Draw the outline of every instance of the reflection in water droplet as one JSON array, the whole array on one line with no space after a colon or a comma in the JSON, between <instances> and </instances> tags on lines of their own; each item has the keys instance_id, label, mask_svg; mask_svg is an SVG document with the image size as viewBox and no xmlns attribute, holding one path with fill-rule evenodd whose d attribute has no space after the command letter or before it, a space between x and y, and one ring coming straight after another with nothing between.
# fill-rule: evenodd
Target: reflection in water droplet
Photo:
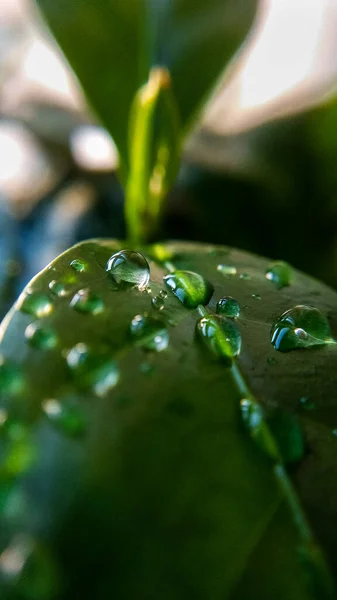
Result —
<instances>
[{"instance_id":1,"label":"reflection in water droplet","mask_svg":"<svg viewBox=\"0 0 337 600\"><path fill-rule=\"evenodd\" d=\"M57 335L51 327L45 326L38 322L36 322L29 325L28 326L25 331L25 337L27 341L32 347L45 350L55 348L58 342Z\"/></svg>"},{"instance_id":2,"label":"reflection in water droplet","mask_svg":"<svg viewBox=\"0 0 337 600\"><path fill-rule=\"evenodd\" d=\"M280 289L286 286L290 285L292 274L291 267L285 262L281 261L277 261L270 264L266 271L265 277L269 280L276 284L277 288Z\"/></svg>"},{"instance_id":3,"label":"reflection in water droplet","mask_svg":"<svg viewBox=\"0 0 337 600\"><path fill-rule=\"evenodd\" d=\"M14 364L6 360L0 356L0 391L1 397L6 396L13 397L21 395L23 393L25 386L24 378L21 372L18 367Z\"/></svg>"},{"instance_id":4,"label":"reflection in water droplet","mask_svg":"<svg viewBox=\"0 0 337 600\"><path fill-rule=\"evenodd\" d=\"M162 321L148 316L145 314L143 315L138 315L133 318L130 325L130 333L132 338L135 343L145 349L159 352L164 350L168 347L169 341L169 334L165 325Z\"/></svg>"},{"instance_id":5,"label":"reflection in water droplet","mask_svg":"<svg viewBox=\"0 0 337 600\"><path fill-rule=\"evenodd\" d=\"M310 397L306 396L304 396L300 398L299 402L300 408L304 409L305 410L311 410L315 409L315 404Z\"/></svg>"},{"instance_id":6,"label":"reflection in water droplet","mask_svg":"<svg viewBox=\"0 0 337 600\"><path fill-rule=\"evenodd\" d=\"M140 289L146 288L149 282L150 276L150 267L145 257L139 252L128 250L122 250L112 255L108 261L106 268L107 272L112 276L115 282L119 285L127 285L136 286Z\"/></svg>"},{"instance_id":7,"label":"reflection in water droplet","mask_svg":"<svg viewBox=\"0 0 337 600\"><path fill-rule=\"evenodd\" d=\"M83 260L75 259L70 262L70 266L73 267L71 268L77 272L83 272L86 270L87 266L87 265Z\"/></svg>"},{"instance_id":8,"label":"reflection in water droplet","mask_svg":"<svg viewBox=\"0 0 337 600\"><path fill-rule=\"evenodd\" d=\"M48 420L59 428L64 432L69 435L75 436L83 433L85 429L85 424L82 412L78 406L64 404L55 399L49 399L42 402L42 409Z\"/></svg>"},{"instance_id":9,"label":"reflection in water droplet","mask_svg":"<svg viewBox=\"0 0 337 600\"><path fill-rule=\"evenodd\" d=\"M283 313L276 321L272 327L271 332L271 342L275 349L281 352L287 352L291 350L335 343L331 336L330 326L326 317L315 307L303 305L298 305Z\"/></svg>"},{"instance_id":10,"label":"reflection in water droplet","mask_svg":"<svg viewBox=\"0 0 337 600\"><path fill-rule=\"evenodd\" d=\"M234 266L223 264L219 264L216 269L224 275L232 276L237 274L237 270Z\"/></svg>"},{"instance_id":11,"label":"reflection in water droplet","mask_svg":"<svg viewBox=\"0 0 337 600\"><path fill-rule=\"evenodd\" d=\"M37 318L41 318L50 315L53 310L53 305L50 299L47 295L36 293L30 293L23 296L22 300L19 298L19 310L20 310Z\"/></svg>"},{"instance_id":12,"label":"reflection in water droplet","mask_svg":"<svg viewBox=\"0 0 337 600\"><path fill-rule=\"evenodd\" d=\"M89 349L84 343L79 343L68 352L66 357L68 366L71 369L77 383L81 387L88 387L92 389L97 396L102 397L106 395L117 383L119 379L119 368L109 352L96 352L92 349Z\"/></svg>"},{"instance_id":13,"label":"reflection in water droplet","mask_svg":"<svg viewBox=\"0 0 337 600\"><path fill-rule=\"evenodd\" d=\"M207 348L218 358L229 364L231 364L233 357L239 355L241 348L241 335L239 330L233 321L225 318L219 315L208 315L201 318L197 323L196 329L199 336Z\"/></svg>"},{"instance_id":14,"label":"reflection in water droplet","mask_svg":"<svg viewBox=\"0 0 337 600\"><path fill-rule=\"evenodd\" d=\"M88 313L94 315L98 314L104 311L104 304L102 300L95 294L91 292L88 288L80 290L76 293L69 305L79 312Z\"/></svg>"},{"instance_id":15,"label":"reflection in water droplet","mask_svg":"<svg viewBox=\"0 0 337 600\"><path fill-rule=\"evenodd\" d=\"M154 309L159 311L163 309L164 307L164 301L161 297L157 296L155 296L152 300L152 306Z\"/></svg>"},{"instance_id":16,"label":"reflection in water droplet","mask_svg":"<svg viewBox=\"0 0 337 600\"><path fill-rule=\"evenodd\" d=\"M195 308L199 305L207 305L211 298L214 290L212 285L199 274L189 271L179 271L179 270L167 275L163 278L165 283L182 304L188 308Z\"/></svg>"},{"instance_id":17,"label":"reflection in water droplet","mask_svg":"<svg viewBox=\"0 0 337 600\"><path fill-rule=\"evenodd\" d=\"M55 281L57 280L51 280L48 287L53 294L58 297L63 297L67 295L67 292L65 286L60 282Z\"/></svg>"},{"instance_id":18,"label":"reflection in water droplet","mask_svg":"<svg viewBox=\"0 0 337 600\"><path fill-rule=\"evenodd\" d=\"M222 298L217 302L216 311L217 313L227 317L234 318L239 317L240 313L240 305L237 300L230 296L226 296Z\"/></svg>"}]
</instances>

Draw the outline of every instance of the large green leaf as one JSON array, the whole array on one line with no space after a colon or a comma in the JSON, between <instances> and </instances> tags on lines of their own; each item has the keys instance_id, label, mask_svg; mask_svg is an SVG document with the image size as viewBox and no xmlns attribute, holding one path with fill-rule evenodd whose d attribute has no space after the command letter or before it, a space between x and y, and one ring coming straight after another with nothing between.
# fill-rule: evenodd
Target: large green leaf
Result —
<instances>
[{"instance_id":1,"label":"large green leaf","mask_svg":"<svg viewBox=\"0 0 337 600\"><path fill-rule=\"evenodd\" d=\"M168 68L172 77L174 94L178 103L182 124L187 124L222 70L245 38L251 24L256 4L254 0L155 0L37 0L40 5L55 36L79 78L90 101L115 139L123 159L127 163L127 125L130 107L135 93L147 79L151 67L159 64Z\"/></svg>"},{"instance_id":2,"label":"large green leaf","mask_svg":"<svg viewBox=\"0 0 337 600\"><path fill-rule=\"evenodd\" d=\"M172 244L152 250L150 291L118 286L105 270L108 259L120 246L114 241L91 241L82 243L63 254L32 281L4 321L1 330L1 428L0 583L3 596L8 599L93 598L104 600L108 597L143 600L229 599L234 600L306 600L334 598L315 576L312 561L316 546L307 546L296 499L293 506L283 488L291 485L287 475L280 488L272 461L248 436L240 419L239 404L243 394L233 378L231 368L211 357L196 337L197 309L185 307L173 293L160 294L167 268L186 269L203 275L215 288L206 310L214 314L217 301L226 294L235 297L242 307L237 323L243 337L239 368L268 415L277 408L286 424L300 421L307 450L291 471L308 518L332 565L336 567L336 441L331 430L337 425L335 344L281 354L272 349L269 330L276 317L296 304L313 304L328 316L333 334L337 334L336 294L324 285L294 270L289 287L279 288L265 277L268 260L224 247L211 248L192 244ZM153 338L147 330L147 338L130 338L130 323L135 316L146 313L156 321L160 343L163 329L169 331L168 347L159 352L143 349ZM75 310L81 288L91 291L89 312ZM74 370L71 366L81 355L85 344L92 354ZM284 441L292 446L292 427L286 427ZM207 302L211 289L198 284L199 302L206 289ZM32 332L36 326L43 328L33 342ZM10 569L9 556L17 556Z\"/></svg>"}]
</instances>

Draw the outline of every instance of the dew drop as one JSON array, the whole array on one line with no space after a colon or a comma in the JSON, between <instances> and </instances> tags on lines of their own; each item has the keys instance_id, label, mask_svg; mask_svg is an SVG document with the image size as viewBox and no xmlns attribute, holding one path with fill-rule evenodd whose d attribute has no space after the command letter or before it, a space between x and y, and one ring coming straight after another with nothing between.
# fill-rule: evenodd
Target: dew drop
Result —
<instances>
[{"instance_id":1,"label":"dew drop","mask_svg":"<svg viewBox=\"0 0 337 600\"><path fill-rule=\"evenodd\" d=\"M287 352L295 349L311 347L336 343L331 336L330 326L326 317L315 307L303 305L298 305L284 312L274 323L271 330L271 342L274 348L281 352Z\"/></svg>"},{"instance_id":2,"label":"dew drop","mask_svg":"<svg viewBox=\"0 0 337 600\"><path fill-rule=\"evenodd\" d=\"M240 305L237 300L230 296L226 296L222 298L217 302L216 311L217 313L230 318L235 318L239 317L240 313Z\"/></svg>"},{"instance_id":3,"label":"dew drop","mask_svg":"<svg viewBox=\"0 0 337 600\"><path fill-rule=\"evenodd\" d=\"M214 289L212 285L199 274L191 271L181 271L179 270L167 275L163 278L165 283L182 304L188 308L195 308L199 305L207 305L213 294Z\"/></svg>"},{"instance_id":4,"label":"dew drop","mask_svg":"<svg viewBox=\"0 0 337 600\"><path fill-rule=\"evenodd\" d=\"M290 285L291 280L292 276L292 271L290 266L286 262L282 261L278 261L270 264L267 268L265 275L266 278L276 284L277 288L280 289L286 286Z\"/></svg>"},{"instance_id":5,"label":"dew drop","mask_svg":"<svg viewBox=\"0 0 337 600\"><path fill-rule=\"evenodd\" d=\"M42 409L48 420L68 435L75 436L82 434L85 429L85 424L82 412L78 406L62 403L55 399L49 399L42 402Z\"/></svg>"},{"instance_id":6,"label":"dew drop","mask_svg":"<svg viewBox=\"0 0 337 600\"><path fill-rule=\"evenodd\" d=\"M145 257L139 252L128 250L122 250L112 255L107 263L106 270L112 277L119 286L126 285L136 286L140 289L146 288L149 282L150 276L150 267Z\"/></svg>"},{"instance_id":7,"label":"dew drop","mask_svg":"<svg viewBox=\"0 0 337 600\"><path fill-rule=\"evenodd\" d=\"M77 312L88 313L94 315L98 314L104 311L104 304L100 297L93 293L87 288L85 288L77 292L71 301L70 306L74 308Z\"/></svg>"},{"instance_id":8,"label":"dew drop","mask_svg":"<svg viewBox=\"0 0 337 600\"><path fill-rule=\"evenodd\" d=\"M25 337L28 343L34 348L46 350L55 348L58 342L57 336L53 329L38 322L36 322L29 325L28 326L25 331Z\"/></svg>"},{"instance_id":9,"label":"dew drop","mask_svg":"<svg viewBox=\"0 0 337 600\"><path fill-rule=\"evenodd\" d=\"M254 400L250 398L243 398L240 402L240 410L243 423L247 431L256 444L269 456L273 459L279 460L280 456L278 448L264 418L264 413L262 407Z\"/></svg>"},{"instance_id":10,"label":"dew drop","mask_svg":"<svg viewBox=\"0 0 337 600\"><path fill-rule=\"evenodd\" d=\"M70 262L70 265L74 271L79 272L83 272L87 269L87 265L83 260L75 259Z\"/></svg>"},{"instance_id":11,"label":"dew drop","mask_svg":"<svg viewBox=\"0 0 337 600\"><path fill-rule=\"evenodd\" d=\"M100 397L104 396L118 383L119 377L119 370L117 364L108 352L96 352L83 343L79 343L68 351L66 358L67 363L72 372L79 387L88 387L93 390L96 395Z\"/></svg>"},{"instance_id":12,"label":"dew drop","mask_svg":"<svg viewBox=\"0 0 337 600\"><path fill-rule=\"evenodd\" d=\"M237 274L237 270L234 266L223 264L218 264L217 266L217 270L226 276L233 276Z\"/></svg>"},{"instance_id":13,"label":"dew drop","mask_svg":"<svg viewBox=\"0 0 337 600\"><path fill-rule=\"evenodd\" d=\"M63 297L67 295L67 292L65 286L60 282L55 281L57 280L51 280L49 284L49 288L52 293L53 294L58 297Z\"/></svg>"},{"instance_id":14,"label":"dew drop","mask_svg":"<svg viewBox=\"0 0 337 600\"><path fill-rule=\"evenodd\" d=\"M198 335L210 352L218 358L225 361L227 364L231 364L233 358L239 354L241 349L241 335L239 330L233 321L219 315L208 315L203 317L197 322L196 329Z\"/></svg>"},{"instance_id":15,"label":"dew drop","mask_svg":"<svg viewBox=\"0 0 337 600\"><path fill-rule=\"evenodd\" d=\"M164 305L164 300L159 296L154 296L151 302L152 306L154 309L159 311L163 309L165 304Z\"/></svg>"},{"instance_id":16,"label":"dew drop","mask_svg":"<svg viewBox=\"0 0 337 600\"><path fill-rule=\"evenodd\" d=\"M148 316L147 313L143 315L138 315L133 318L130 325L130 333L134 343L145 349L159 352L164 350L168 347L169 341L169 334L165 325L162 321Z\"/></svg>"},{"instance_id":17,"label":"dew drop","mask_svg":"<svg viewBox=\"0 0 337 600\"><path fill-rule=\"evenodd\" d=\"M18 367L14 364L6 360L0 356L0 389L1 397L6 396L13 397L21 395L24 391L25 385L24 378L21 372Z\"/></svg>"},{"instance_id":18,"label":"dew drop","mask_svg":"<svg viewBox=\"0 0 337 600\"><path fill-rule=\"evenodd\" d=\"M47 295L36 293L29 293L24 295L19 305L19 309L23 312L31 315L37 318L42 318L47 316L51 314L53 310L53 305L50 299Z\"/></svg>"}]
</instances>

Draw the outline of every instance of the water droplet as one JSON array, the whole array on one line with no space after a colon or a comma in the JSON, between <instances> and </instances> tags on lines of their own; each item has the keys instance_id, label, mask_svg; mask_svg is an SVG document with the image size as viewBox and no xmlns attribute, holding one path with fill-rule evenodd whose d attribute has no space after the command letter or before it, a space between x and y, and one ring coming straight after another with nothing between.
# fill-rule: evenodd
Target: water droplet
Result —
<instances>
[{"instance_id":1,"label":"water droplet","mask_svg":"<svg viewBox=\"0 0 337 600\"><path fill-rule=\"evenodd\" d=\"M164 300L159 296L155 296L152 300L152 302L151 302L154 309L159 311L163 309L164 307Z\"/></svg>"},{"instance_id":2,"label":"water droplet","mask_svg":"<svg viewBox=\"0 0 337 600\"><path fill-rule=\"evenodd\" d=\"M77 272L83 272L86 270L87 266L87 265L83 260L75 259L70 262L70 266L73 267L71 268Z\"/></svg>"},{"instance_id":3,"label":"water droplet","mask_svg":"<svg viewBox=\"0 0 337 600\"><path fill-rule=\"evenodd\" d=\"M251 276L247 273L241 273L239 276L240 279L243 280L250 280L251 278Z\"/></svg>"},{"instance_id":4,"label":"water droplet","mask_svg":"<svg viewBox=\"0 0 337 600\"><path fill-rule=\"evenodd\" d=\"M51 280L48 287L53 294L58 297L63 297L67 295L67 292L65 286L60 282L55 281L57 280Z\"/></svg>"},{"instance_id":5,"label":"water droplet","mask_svg":"<svg viewBox=\"0 0 337 600\"><path fill-rule=\"evenodd\" d=\"M335 437L337 437L337 428L336 428L332 430L332 435Z\"/></svg>"},{"instance_id":6,"label":"water droplet","mask_svg":"<svg viewBox=\"0 0 337 600\"><path fill-rule=\"evenodd\" d=\"M292 275L292 271L290 266L285 262L281 261L277 261L270 264L266 271L265 277L269 280L276 284L277 288L280 289L286 286L290 285Z\"/></svg>"},{"instance_id":7,"label":"water droplet","mask_svg":"<svg viewBox=\"0 0 337 600\"><path fill-rule=\"evenodd\" d=\"M234 266L223 264L219 264L216 269L224 275L229 276L233 276L237 274L237 270Z\"/></svg>"},{"instance_id":8,"label":"water droplet","mask_svg":"<svg viewBox=\"0 0 337 600\"><path fill-rule=\"evenodd\" d=\"M261 296L257 294L252 294L252 298L256 300L261 300Z\"/></svg>"},{"instance_id":9,"label":"water droplet","mask_svg":"<svg viewBox=\"0 0 337 600\"><path fill-rule=\"evenodd\" d=\"M138 345L147 350L151 350L159 352L164 350L168 347L169 341L169 335L165 324L161 321L145 314L143 315L138 315L133 318L130 325L130 331L133 341Z\"/></svg>"},{"instance_id":10,"label":"water droplet","mask_svg":"<svg viewBox=\"0 0 337 600\"><path fill-rule=\"evenodd\" d=\"M161 289L163 290L160 290L159 295L160 298L164 300L167 298L168 294L165 290Z\"/></svg>"},{"instance_id":11,"label":"water droplet","mask_svg":"<svg viewBox=\"0 0 337 600\"><path fill-rule=\"evenodd\" d=\"M85 429L85 424L82 412L78 406L62 403L55 399L49 399L42 402L42 409L49 421L58 427L63 431L70 435L79 435L83 433Z\"/></svg>"},{"instance_id":12,"label":"water droplet","mask_svg":"<svg viewBox=\"0 0 337 600\"><path fill-rule=\"evenodd\" d=\"M287 352L296 349L336 343L331 336L330 326L326 317L315 307L303 305L298 305L284 312L276 321L272 327L271 332L271 342L275 349L281 352Z\"/></svg>"},{"instance_id":13,"label":"water droplet","mask_svg":"<svg viewBox=\"0 0 337 600\"><path fill-rule=\"evenodd\" d=\"M222 298L217 302L216 311L217 313L227 317L234 318L239 317L240 313L240 306L237 300L230 296L226 296Z\"/></svg>"},{"instance_id":14,"label":"water droplet","mask_svg":"<svg viewBox=\"0 0 337 600\"><path fill-rule=\"evenodd\" d=\"M214 290L212 285L199 274L189 271L176 271L167 275L163 278L165 283L184 306L191 308L195 308L199 305L207 305L211 298Z\"/></svg>"},{"instance_id":15,"label":"water droplet","mask_svg":"<svg viewBox=\"0 0 337 600\"><path fill-rule=\"evenodd\" d=\"M112 276L115 282L119 285L127 285L136 286L140 289L146 288L149 282L150 276L150 267L145 257L139 252L128 250L122 250L112 255L108 261L106 269L108 273Z\"/></svg>"},{"instance_id":16,"label":"water droplet","mask_svg":"<svg viewBox=\"0 0 337 600\"><path fill-rule=\"evenodd\" d=\"M196 329L198 334L205 345L216 357L225 361L226 363L231 364L233 357L239 354L241 349L241 335L238 329L234 322L219 315L208 315L201 318L197 323Z\"/></svg>"},{"instance_id":17,"label":"water droplet","mask_svg":"<svg viewBox=\"0 0 337 600\"><path fill-rule=\"evenodd\" d=\"M311 410L315 409L315 404L310 397L306 396L304 396L300 398L299 403L301 409L307 410Z\"/></svg>"},{"instance_id":18,"label":"water droplet","mask_svg":"<svg viewBox=\"0 0 337 600\"><path fill-rule=\"evenodd\" d=\"M1 396L6 395L10 397L18 396L22 394L24 390L25 386L24 378L21 372L17 366L0 356L0 390Z\"/></svg>"},{"instance_id":19,"label":"water droplet","mask_svg":"<svg viewBox=\"0 0 337 600\"><path fill-rule=\"evenodd\" d=\"M38 322L36 322L29 325L28 326L25 331L25 337L28 343L33 347L38 349L42 349L46 350L55 348L58 342L57 336L53 329Z\"/></svg>"},{"instance_id":20,"label":"water droplet","mask_svg":"<svg viewBox=\"0 0 337 600\"><path fill-rule=\"evenodd\" d=\"M89 348L84 343L79 343L68 352L66 357L67 363L74 375L79 386L91 388L97 396L102 397L106 395L117 383L119 379L119 370L115 361L107 351L95 351Z\"/></svg>"},{"instance_id":21,"label":"water droplet","mask_svg":"<svg viewBox=\"0 0 337 600\"><path fill-rule=\"evenodd\" d=\"M97 295L93 293L87 288L81 290L76 293L69 305L79 312L88 313L95 315L101 313L104 309L104 304L102 300Z\"/></svg>"},{"instance_id":22,"label":"water droplet","mask_svg":"<svg viewBox=\"0 0 337 600\"><path fill-rule=\"evenodd\" d=\"M53 305L50 299L47 295L36 293L28 293L22 297L22 300L20 301L19 308L22 312L29 314L37 318L42 318L47 316L51 314L53 310Z\"/></svg>"},{"instance_id":23,"label":"water droplet","mask_svg":"<svg viewBox=\"0 0 337 600\"><path fill-rule=\"evenodd\" d=\"M269 456L274 459L280 459L279 451L266 423L264 417L264 413L262 407L255 401L249 398L245 398L240 401L240 410L243 423L248 432L257 445Z\"/></svg>"}]
</instances>

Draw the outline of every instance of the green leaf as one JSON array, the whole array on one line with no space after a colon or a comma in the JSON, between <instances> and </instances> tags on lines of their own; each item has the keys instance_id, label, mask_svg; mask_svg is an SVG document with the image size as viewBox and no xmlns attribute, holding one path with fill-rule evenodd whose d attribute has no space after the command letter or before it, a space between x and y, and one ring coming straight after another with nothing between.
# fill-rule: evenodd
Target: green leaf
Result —
<instances>
[{"instance_id":1,"label":"green leaf","mask_svg":"<svg viewBox=\"0 0 337 600\"><path fill-rule=\"evenodd\" d=\"M147 81L150 69L158 64L169 69L173 83L173 93L177 101L182 127L186 126L221 72L247 35L255 11L256 1L250 0L187 0L38 0L52 31L79 78L91 103L114 138L120 151L123 162L127 165L127 124L132 101L138 89Z\"/></svg>"},{"instance_id":2,"label":"green leaf","mask_svg":"<svg viewBox=\"0 0 337 600\"><path fill-rule=\"evenodd\" d=\"M142 263L142 289L122 284L106 272L108 258L122 247L116 241L84 241L59 257L32 281L1 325L2 366L0 365L2 425L0 424L0 449L8 456L15 439L12 422L19 423L33 445L34 463L0 481L0 489L5 491L0 515L0 554L8 549L11 539L30 534L38 545L43 540L54 563L53 572L62 573L63 598L322 600L335 598L325 578L326 566L310 528L336 568L336 439L331 431L336 420L336 345L277 353L270 344L270 329L277 316L295 304L313 304L328 316L334 337L337 333L336 292L293 269L290 286L280 289L265 277L268 260L224 247L213 248L195 244L172 244L141 250L147 256L151 269L150 292L144 283L144 263ZM242 334L242 351L236 366L228 366L207 350L195 333L199 309L189 308L183 296L173 294L162 279L168 273L159 256L177 270L202 275L215 289L209 302L202 311L216 315L217 301L225 295L235 297L241 305L240 317L234 321ZM53 308L38 319L59 341L55 347L41 348L27 344L26 331L37 318L19 309L26 304L25 294L49 295ZM296 461L291 472L310 527L271 440L276 439L280 452ZM238 408L246 395L262 408L243 422ZM9 599L19 597L21 578L0 579ZM8 385L8 378L1 380L3 366L11 365L12 378L20 378L20 387ZM79 295L86 300L96 298L87 312L75 310ZM304 395L311 395L316 408L308 410L299 402ZM295 421L300 421L305 444L304 456L301 436ZM259 426L261 445L253 436L255 425ZM285 440L285 427L290 422L289 439ZM164 305L152 302L154 297L162 299ZM42 572L43 566L35 565L35 572Z\"/></svg>"}]
</instances>

